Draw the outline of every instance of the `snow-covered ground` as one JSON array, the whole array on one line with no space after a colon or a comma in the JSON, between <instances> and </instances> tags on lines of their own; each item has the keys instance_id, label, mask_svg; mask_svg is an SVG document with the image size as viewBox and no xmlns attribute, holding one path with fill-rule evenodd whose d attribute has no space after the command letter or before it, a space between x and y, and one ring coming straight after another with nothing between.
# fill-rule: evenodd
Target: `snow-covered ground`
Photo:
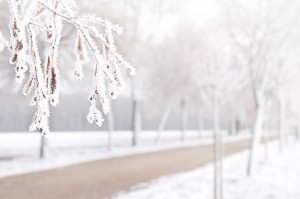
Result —
<instances>
[{"instance_id":1,"label":"snow-covered ground","mask_svg":"<svg viewBox=\"0 0 300 199\"><path fill-rule=\"evenodd\" d=\"M142 132L141 143L138 147L133 147L130 145L131 139L131 133L125 131L123 132L115 132L113 139L114 148L110 151L107 147L107 133L103 132L95 133L96 132L52 133L47 139L46 159L41 160L39 157L40 135L37 133L0 133L0 177L8 176L43 170L54 168L59 168L75 164L113 157L118 157L128 155L158 151L175 148L204 144L208 144L212 142L211 136L211 132L201 132L201 139L199 139L199 134L195 131L189 131L186 142L179 142L180 138L180 132L176 131L167 131L163 133L163 139L160 145L155 145L155 139L156 131ZM249 136L249 134L245 133L239 136L231 137L227 136L225 140L232 141L242 139Z\"/></svg>"},{"instance_id":2,"label":"snow-covered ground","mask_svg":"<svg viewBox=\"0 0 300 199\"><path fill-rule=\"evenodd\" d=\"M284 153L279 155L277 142L273 142L266 147L261 147L260 152L260 161L259 170L254 177L247 177L246 172L246 167L248 151L245 151L227 158L224 160L224 199L300 199L300 143L296 143L287 149ZM125 192L120 193L113 197L113 199L213 199L213 166L210 164L204 167L188 172L162 177L156 180L138 185Z\"/></svg>"}]
</instances>

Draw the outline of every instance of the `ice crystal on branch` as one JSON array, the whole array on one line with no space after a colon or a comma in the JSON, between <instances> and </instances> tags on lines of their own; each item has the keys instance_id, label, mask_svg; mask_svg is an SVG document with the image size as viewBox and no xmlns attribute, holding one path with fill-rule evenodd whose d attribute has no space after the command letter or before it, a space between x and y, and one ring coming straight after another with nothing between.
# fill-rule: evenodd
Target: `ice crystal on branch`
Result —
<instances>
[{"instance_id":1,"label":"ice crystal on branch","mask_svg":"<svg viewBox=\"0 0 300 199\"><path fill-rule=\"evenodd\" d=\"M132 76L136 70L117 53L114 38L114 34L120 34L123 30L119 26L99 17L88 15L77 15L77 6L74 0L25 0L21 1L15 0L7 0L10 7L10 37L9 48L11 52L10 63L15 64L16 80L20 84L29 74L23 89L23 94L28 95L33 92L32 99L30 105L35 106L37 109L30 127L30 131L41 131L44 135L49 131L48 120L50 116L49 105L55 106L58 103L59 95L60 76L58 63L58 55L62 34L63 22L69 23L75 27L77 32L77 36L75 40L75 50L76 60L74 64L74 75L80 79L83 77L84 67L91 59L87 56L92 55L95 62L93 77L93 84L89 98L91 104L87 118L90 123L95 123L100 127L103 121L103 113L107 115L110 110L110 97L115 97L118 91L118 88L122 86L123 80L120 73L121 67L128 71ZM49 44L49 49L44 61L41 60L37 37L38 34L45 35ZM102 109L97 109L97 100L101 103ZM2 46L1 41L5 41L0 33L0 50ZM86 52L90 49L90 53Z\"/></svg>"}]
</instances>

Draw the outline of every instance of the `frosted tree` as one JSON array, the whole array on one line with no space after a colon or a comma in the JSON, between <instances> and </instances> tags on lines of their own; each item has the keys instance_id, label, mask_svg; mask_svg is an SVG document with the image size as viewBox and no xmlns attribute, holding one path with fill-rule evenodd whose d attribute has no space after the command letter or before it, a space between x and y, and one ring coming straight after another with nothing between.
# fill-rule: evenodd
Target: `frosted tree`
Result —
<instances>
[{"instance_id":1,"label":"frosted tree","mask_svg":"<svg viewBox=\"0 0 300 199\"><path fill-rule=\"evenodd\" d=\"M200 52L202 48L197 36L198 31L194 30L190 30L187 34L184 30L186 30L187 26L182 24L177 27L177 30L173 31L179 36L168 38L159 45L153 56L156 59L152 60L153 69L148 79L147 85L152 91L148 97L151 104L154 100L156 104L160 104L163 108L163 112L158 126L157 143L161 141L162 134L172 107L180 105L181 118L180 120L181 132L181 141L185 140L188 120L187 113L187 106L193 99L197 90L197 82L191 72L197 67L198 61L197 57L202 57ZM155 87L155 82L160 82L160 87Z\"/></svg>"},{"instance_id":2,"label":"frosted tree","mask_svg":"<svg viewBox=\"0 0 300 199\"><path fill-rule=\"evenodd\" d=\"M280 59L279 64L277 68L277 72L272 83L273 89L273 94L277 102L278 114L278 126L279 148L280 152L282 152L286 143L288 134L288 109L290 104L294 104L294 110L298 111L297 103L293 102L298 99L298 95L296 91L299 85L299 79L298 81L299 74L298 63L293 61L296 59L291 59L291 56L287 55L290 54L293 56L299 56L294 52L297 52L295 48L292 48L293 53L286 53L290 51L285 50L284 58L278 55L276 59ZM282 45L280 49L284 48ZM297 43L296 41L292 43Z\"/></svg>"},{"instance_id":3,"label":"frosted tree","mask_svg":"<svg viewBox=\"0 0 300 199\"><path fill-rule=\"evenodd\" d=\"M178 14L177 10L179 5L180 1L176 1L176 2L168 0L163 1L157 0L153 1L146 1L142 2L143 6L139 5L136 0L127 0L131 6L131 9L135 9L135 16L132 16L136 19L139 18L136 28L135 34L141 32L145 33L137 38L142 45L136 46L131 50L137 53L130 55L140 54L139 59L134 58L134 62L139 65L139 71L144 75L139 78L132 78L132 89L133 111L133 125L134 138L137 137L133 143L138 143L139 137L140 132L142 128L142 119L141 112L142 100L148 98L152 93L144 91L148 83L153 85L158 83L154 81L155 77L151 71L155 70L155 66L153 62L153 58L155 55L155 49L157 49L160 43L163 42L166 36L163 32L166 25L172 29L172 26L168 20L168 18L170 15L174 17L174 13ZM147 48L143 47L145 46L150 46ZM168 113L168 108L166 108ZM151 70L148 69L151 67Z\"/></svg>"},{"instance_id":4,"label":"frosted tree","mask_svg":"<svg viewBox=\"0 0 300 199\"><path fill-rule=\"evenodd\" d=\"M161 143L162 139L162 134L164 130L166 125L173 106L177 104L177 100L174 104L175 98L172 97L174 91L172 88L172 84L174 76L178 72L170 72L174 70L174 66L172 62L174 57L172 53L170 53L170 45L172 45L175 40L174 38L170 39L165 40L159 45L154 49L149 47L149 51L152 52L152 58L148 61L147 65L151 66L152 70L148 72L148 76L144 79L146 80L145 86L146 90L151 90L151 92L146 93L147 97L147 100L145 100L146 107L148 107L155 102L156 108L150 110L155 114L161 117L158 124L157 134L155 139L155 143L157 144ZM161 82L159 87L155 85L155 82Z\"/></svg>"},{"instance_id":5,"label":"frosted tree","mask_svg":"<svg viewBox=\"0 0 300 199\"><path fill-rule=\"evenodd\" d=\"M122 42L119 46L121 52L132 62L136 65L139 65L140 56L137 56L141 50L141 46L140 37L143 34L140 34L140 28L143 17L142 9L144 4L148 4L150 2L142 2L135 0L123 0L118 2L114 1L104 2L100 2L96 5L105 4L108 8L107 10L113 10L116 12L106 13L120 23L124 24L128 29L123 36ZM139 83L136 82L141 78L138 77L134 78L130 78L130 83L132 103L132 145L138 145L139 141L139 137L141 129L141 108L139 88ZM113 116L110 114L108 120L110 132L109 138L111 136L113 120ZM95 9L94 7L89 9ZM82 2L83 4L87 2Z\"/></svg>"},{"instance_id":6,"label":"frosted tree","mask_svg":"<svg viewBox=\"0 0 300 199\"><path fill-rule=\"evenodd\" d=\"M145 90L145 85L149 79L146 77L149 77L154 65L149 64L153 58L153 43L159 43L164 37L161 29L164 29L166 23L165 15L168 15L172 6L173 9L174 1L167 0L165 1L155 0L148 0L143 2L136 0L123 0L119 1L120 5L118 13L122 13L121 15L115 16L116 20L125 25L129 29L123 36L125 42L120 43L120 51L124 52L124 54L134 65L138 66L139 76L132 78L130 86L131 88L132 110L132 145L138 145L140 142L140 136L142 129L142 114L143 100L147 98L149 91Z\"/></svg>"},{"instance_id":7,"label":"frosted tree","mask_svg":"<svg viewBox=\"0 0 300 199\"><path fill-rule=\"evenodd\" d=\"M193 72L198 76L198 86L200 93L202 93L204 102L212 108L214 140L214 198L219 199L223 198L223 182L222 177L223 173L222 168L223 150L222 131L220 127L221 113L221 108L237 97L240 92L244 89L247 83L245 80L245 70L240 65L236 64L235 49L231 47L231 45L225 33L222 34L219 29L213 29L215 33L205 37L205 41L203 43L206 50L204 55L205 59L198 67L198 70ZM214 42L215 38L219 38L217 44Z\"/></svg>"},{"instance_id":8,"label":"frosted tree","mask_svg":"<svg viewBox=\"0 0 300 199\"><path fill-rule=\"evenodd\" d=\"M40 0L34 1L26 0L22 1L12 0L8 0L10 11L10 37L9 48L11 52L10 63L16 65L15 70L16 73L15 78L18 83L22 83L27 77L23 90L23 95L28 95L32 92L33 94L30 106L36 106L37 110L34 116L30 129L32 131L41 131L44 135L49 131L48 120L50 116L50 106L54 106L58 104L59 100L60 76L57 61L59 57L60 44L62 37L62 32L64 23L69 23L75 28L77 35L75 42L75 47L76 61L74 64L74 75L79 79L83 78L83 72L86 65L94 64L93 75L93 84L90 92L89 99L91 104L87 118L90 123L95 123L100 127L103 121L103 113L108 114L110 110L110 98L114 98L118 95L118 90L124 83L121 73L121 67L125 68L132 76L135 72L134 68L127 62L123 58L116 50L114 39L114 34L121 34L123 28L105 19L90 15L82 15L78 14L76 3L72 0L65 1L61 0ZM38 35L43 35L47 40L49 44L48 51L42 64L41 54L39 50L39 39ZM97 107L97 101L99 101L102 107L101 111ZM91 56L93 60L89 61Z\"/></svg>"},{"instance_id":9,"label":"frosted tree","mask_svg":"<svg viewBox=\"0 0 300 199\"><path fill-rule=\"evenodd\" d=\"M292 118L291 117L294 126L296 127L295 136L295 137L299 142L300 134L300 106L299 97L300 97L298 92L294 92L299 88L300 84L300 82L299 78L293 79L293 82L290 83L292 84L286 85L288 88L288 90L286 90L286 99L288 103L286 104L288 105L287 110L289 107ZM300 71L297 71L299 72L295 74L299 74ZM284 143L279 143L282 144Z\"/></svg>"},{"instance_id":10,"label":"frosted tree","mask_svg":"<svg viewBox=\"0 0 300 199\"><path fill-rule=\"evenodd\" d=\"M287 122L288 114L287 116L288 105L291 100L294 99L293 92L296 88L297 90L299 73L298 64L298 57L300 41L298 38L299 32L297 29L293 30L294 29L286 26L285 31L278 32L282 34L277 34L277 39L273 42L274 48L271 49L274 55L273 62L276 67L273 66L272 80L269 85L271 92L276 100L277 101L278 115L278 126L279 148L282 153L284 147L284 141L287 134Z\"/></svg>"},{"instance_id":11,"label":"frosted tree","mask_svg":"<svg viewBox=\"0 0 300 199\"><path fill-rule=\"evenodd\" d=\"M278 48L278 44L283 45L291 30L287 27L294 18L293 10L290 10L291 6L288 7L285 1L278 0L271 3L264 0L256 0L251 4L247 1L238 1L228 3L227 10L230 17L231 35L235 46L239 49L239 53L243 58L241 62L248 71L248 75L252 89L255 102L255 113L252 131L251 148L248 163L248 174L250 175L255 172L257 164L257 152L261 139L266 103L266 94L272 89L270 85L274 79L277 71L276 67L280 65L276 58L276 54L272 49ZM278 13L282 13L279 17Z\"/></svg>"}]
</instances>

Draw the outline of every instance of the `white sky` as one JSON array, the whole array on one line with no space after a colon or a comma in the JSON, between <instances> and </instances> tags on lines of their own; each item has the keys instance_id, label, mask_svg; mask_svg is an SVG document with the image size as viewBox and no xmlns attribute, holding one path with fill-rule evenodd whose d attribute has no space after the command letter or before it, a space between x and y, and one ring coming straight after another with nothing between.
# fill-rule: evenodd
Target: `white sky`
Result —
<instances>
[{"instance_id":1,"label":"white sky","mask_svg":"<svg viewBox=\"0 0 300 199\"><path fill-rule=\"evenodd\" d=\"M143 17L144 23L140 23L145 25L139 28L142 34L142 39L149 42L149 37L155 32L155 37L150 39L153 44L158 44L167 37L173 37L177 26L180 23L182 23L182 19L186 20L187 23L192 25L201 27L213 21L214 18L217 17L221 10L217 3L213 1L201 0L190 0L182 2L174 2L167 5L163 5L162 12L164 13L160 16L156 13L150 10L144 10Z\"/></svg>"}]
</instances>

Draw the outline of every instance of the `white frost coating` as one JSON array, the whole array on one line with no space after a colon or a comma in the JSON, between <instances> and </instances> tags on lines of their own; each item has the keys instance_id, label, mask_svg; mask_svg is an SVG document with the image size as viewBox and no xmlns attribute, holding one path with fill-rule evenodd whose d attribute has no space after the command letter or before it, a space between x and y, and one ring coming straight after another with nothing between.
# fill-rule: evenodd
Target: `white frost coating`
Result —
<instances>
[{"instance_id":1,"label":"white frost coating","mask_svg":"<svg viewBox=\"0 0 300 199\"><path fill-rule=\"evenodd\" d=\"M120 74L120 67L122 66L133 76L136 70L117 53L113 35L115 33L119 35L122 31L121 27L99 17L88 15L77 15L77 6L74 0L39 0L35 1L27 0L20 1L16 0L7 0L10 8L10 38L9 49L13 52L9 62L16 65L16 82L21 83L24 79L29 68L29 75L23 89L23 94L28 95L33 89L34 93L30 105L38 107L30 127L30 131L40 131L44 134L49 131L48 118L50 117L49 104L53 106L57 105L59 98L59 72L57 64L59 47L62 35L63 22L67 22L74 26L78 32L75 43L76 62L74 64L74 73L77 78L81 79L83 76L83 65L88 63L89 59L87 51L89 49L96 62L94 72L94 81L89 98L91 104L88 116L88 121L92 123L94 122L100 127L103 121L103 113L107 115L110 110L110 97L116 97L117 91L123 85L123 80ZM49 44L49 49L42 66L42 63L36 35L45 35ZM5 40L0 32L0 50L5 46ZM97 100L100 100L102 107L102 112L97 108ZM111 92L106 89L111 87ZM103 29L103 33L99 31Z\"/></svg>"}]
</instances>

